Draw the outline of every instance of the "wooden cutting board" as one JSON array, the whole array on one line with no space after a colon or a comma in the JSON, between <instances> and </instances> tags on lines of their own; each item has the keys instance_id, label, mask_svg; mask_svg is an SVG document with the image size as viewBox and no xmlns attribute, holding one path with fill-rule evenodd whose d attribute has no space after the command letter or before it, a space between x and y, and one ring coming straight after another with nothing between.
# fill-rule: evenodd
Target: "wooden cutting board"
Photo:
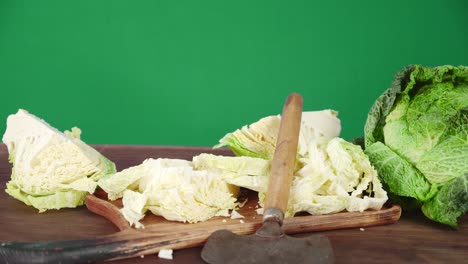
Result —
<instances>
[{"instance_id":1,"label":"wooden cutting board","mask_svg":"<svg viewBox=\"0 0 468 264\"><path fill-rule=\"evenodd\" d=\"M257 194L251 191L243 190L241 199L247 199L247 203L237 211L245 218L237 219L231 219L227 217L215 217L203 222L193 224L170 221L166 220L162 217L154 215L149 212L141 222L145 227L141 229L136 229L130 226L120 213L121 204L119 200L112 202L91 195L87 196L86 205L89 210L110 220L121 231L101 238L106 243L117 243L120 253L111 257L115 259L134 257L157 253L162 249L180 249L203 245L211 234L215 230L225 229L237 234L253 234L262 224L262 215L257 214L258 202ZM344 212L326 215L301 215L285 219L283 227L287 234L293 234L350 228L361 228L395 223L401 216L401 207L397 205L387 205L380 210L376 210L360 212ZM96 193L99 197L104 198L102 193Z\"/></svg>"},{"instance_id":2,"label":"wooden cutting board","mask_svg":"<svg viewBox=\"0 0 468 264\"><path fill-rule=\"evenodd\" d=\"M77 240L56 240L25 242L7 242L2 244L0 255L9 257L17 263L20 258L27 264L32 258L39 263L57 263L75 263L79 260L83 262L138 257L158 253L160 249L169 248L174 250L199 246L204 244L212 232L222 229L226 229L238 234L253 234L261 225L262 216L257 214L255 210L258 202L257 193L248 191L245 195L249 200L238 212L245 217L241 219L232 219L224 217L215 217L205 222L193 224L168 221L161 217L148 213L142 221L144 229L131 228L119 212L120 202L107 202L105 193L96 192L95 196L91 195L87 197L86 205L89 210L110 219L110 225L115 225L119 231L109 235L100 236ZM379 211L349 212L318 216L302 215L285 219L283 228L287 234L293 234L352 228L364 228L374 226L392 224L399 220L401 213L401 208L396 205L386 205ZM145 158L149 156L155 158L162 157L187 158L202 153L210 153L226 155L230 153L218 150L182 148L142 147L134 148L114 146L101 146L100 150L117 160L119 165L120 169L138 164ZM76 229L79 214L73 214L78 218L69 220L70 230ZM68 223L51 218L50 224L65 225ZM11 211L11 207L5 207L7 214ZM43 229L52 230L46 224ZM0 154L7 152L0 148ZM53 214L41 215L46 218ZM87 226L84 222L79 226Z\"/></svg>"}]
</instances>

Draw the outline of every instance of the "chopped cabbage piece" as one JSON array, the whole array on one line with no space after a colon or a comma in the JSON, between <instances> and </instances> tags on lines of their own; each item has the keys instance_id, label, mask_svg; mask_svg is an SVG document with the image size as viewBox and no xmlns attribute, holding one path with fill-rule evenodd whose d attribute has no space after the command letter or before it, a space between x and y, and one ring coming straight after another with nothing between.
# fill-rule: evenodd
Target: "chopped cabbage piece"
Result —
<instances>
[{"instance_id":1,"label":"chopped cabbage piece","mask_svg":"<svg viewBox=\"0 0 468 264\"><path fill-rule=\"evenodd\" d=\"M158 257L164 259L172 260L173 258L173 250L171 249L161 249L158 253Z\"/></svg>"},{"instance_id":2,"label":"chopped cabbage piece","mask_svg":"<svg viewBox=\"0 0 468 264\"><path fill-rule=\"evenodd\" d=\"M387 195L380 182L376 171L372 166L360 146L348 142L338 137L341 129L340 122L335 111L331 110L322 110L324 111L303 112L294 175L286 215L290 217L299 212L307 212L311 214L326 214L339 212L344 210L351 211L363 211L369 209L380 209L387 200ZM281 119L281 116L270 116L262 119L250 125L225 135L215 147L227 146L240 158L262 158L265 165L272 161L276 142L276 137ZM231 177L225 178L229 183L259 192L260 205L263 205L269 178L269 170L249 174L243 173L236 173L236 169L232 169ZM214 165L206 163L207 167ZM246 170L242 167L238 169Z\"/></svg>"},{"instance_id":3,"label":"chopped cabbage piece","mask_svg":"<svg viewBox=\"0 0 468 264\"><path fill-rule=\"evenodd\" d=\"M97 184L115 199L123 196L123 205L122 212L125 218L133 225L137 227L142 227L140 221L147 210L168 220L193 223L207 220L215 216L230 216L229 211L237 207L237 198L239 187L229 184L223 180L223 175L217 170L196 170L191 161L176 159L153 159L149 158L139 165L131 167L101 179Z\"/></svg>"}]
</instances>

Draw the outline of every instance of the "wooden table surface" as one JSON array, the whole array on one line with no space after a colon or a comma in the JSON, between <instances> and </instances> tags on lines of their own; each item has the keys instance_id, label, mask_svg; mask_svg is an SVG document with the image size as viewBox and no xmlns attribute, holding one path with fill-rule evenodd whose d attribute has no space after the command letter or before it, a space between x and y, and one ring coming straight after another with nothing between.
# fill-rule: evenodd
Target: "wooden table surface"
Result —
<instances>
[{"instance_id":1,"label":"wooden table surface","mask_svg":"<svg viewBox=\"0 0 468 264\"><path fill-rule=\"evenodd\" d=\"M468 214L461 218L459 222L459 230L454 230L448 227L429 221L420 213L403 213L399 221L394 224L383 226L369 227L362 230L358 228L320 232L329 237L333 247L336 263L468 263ZM39 214L35 209L17 201L1 190L0 195L0 242L16 241L57 240L91 238L117 232L117 228L105 219L88 211L84 206L79 208L50 211ZM195 147L135 146L117 145L94 145L96 149L115 162L118 170L139 164L146 158L176 158L189 159L200 153L211 153L225 155L231 155L230 151L225 149L213 150L211 148ZM174 251L173 260L159 259L156 254L140 258L115 261L111 263L203 263L200 255L201 247ZM8 162L8 154L5 145L0 144L0 185L4 190L11 173L11 166Z\"/></svg>"}]
</instances>

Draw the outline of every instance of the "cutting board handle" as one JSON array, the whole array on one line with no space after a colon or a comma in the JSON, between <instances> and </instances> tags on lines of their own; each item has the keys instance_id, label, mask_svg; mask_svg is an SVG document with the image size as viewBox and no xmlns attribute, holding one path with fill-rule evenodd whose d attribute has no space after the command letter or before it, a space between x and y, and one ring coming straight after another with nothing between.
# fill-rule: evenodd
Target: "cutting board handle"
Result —
<instances>
[{"instance_id":1,"label":"cutting board handle","mask_svg":"<svg viewBox=\"0 0 468 264\"><path fill-rule=\"evenodd\" d=\"M90 211L107 219L111 222L121 231L127 230L128 229L132 229L128 221L124 217L117 206L107 201L101 199L92 194L88 194L86 197L86 203L85 201L86 206Z\"/></svg>"}]
</instances>

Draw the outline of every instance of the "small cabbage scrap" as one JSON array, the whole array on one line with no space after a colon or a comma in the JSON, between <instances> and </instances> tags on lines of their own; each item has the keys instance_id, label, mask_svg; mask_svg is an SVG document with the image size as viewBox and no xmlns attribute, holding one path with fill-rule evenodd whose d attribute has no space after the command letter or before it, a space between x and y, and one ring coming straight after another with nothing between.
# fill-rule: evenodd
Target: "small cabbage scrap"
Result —
<instances>
[{"instance_id":1,"label":"small cabbage scrap","mask_svg":"<svg viewBox=\"0 0 468 264\"><path fill-rule=\"evenodd\" d=\"M154 214L159 215L170 221L176 221L194 223L207 220L215 216L229 216L229 211L237 207L237 198L239 187L229 184L223 180L223 175L214 170L195 169L191 161L176 159L156 159L148 158L141 164L102 178L97 184L108 193L109 199L116 199L122 197L123 203L122 213L129 223L138 228L143 227L140 221L148 210Z\"/></svg>"},{"instance_id":2,"label":"small cabbage scrap","mask_svg":"<svg viewBox=\"0 0 468 264\"><path fill-rule=\"evenodd\" d=\"M97 151L80 140L81 131L75 127L63 133L52 127L49 124L24 110L20 109L17 113L8 117L7 122L7 128L3 136L3 141L7 146L9 154L9 160L13 165L11 179L7 184L6 192L13 197L27 204L36 208L41 212L51 209L72 208L83 204L87 193L93 193L97 185L96 181L100 178L116 171L114 163L109 160Z\"/></svg>"}]
</instances>

